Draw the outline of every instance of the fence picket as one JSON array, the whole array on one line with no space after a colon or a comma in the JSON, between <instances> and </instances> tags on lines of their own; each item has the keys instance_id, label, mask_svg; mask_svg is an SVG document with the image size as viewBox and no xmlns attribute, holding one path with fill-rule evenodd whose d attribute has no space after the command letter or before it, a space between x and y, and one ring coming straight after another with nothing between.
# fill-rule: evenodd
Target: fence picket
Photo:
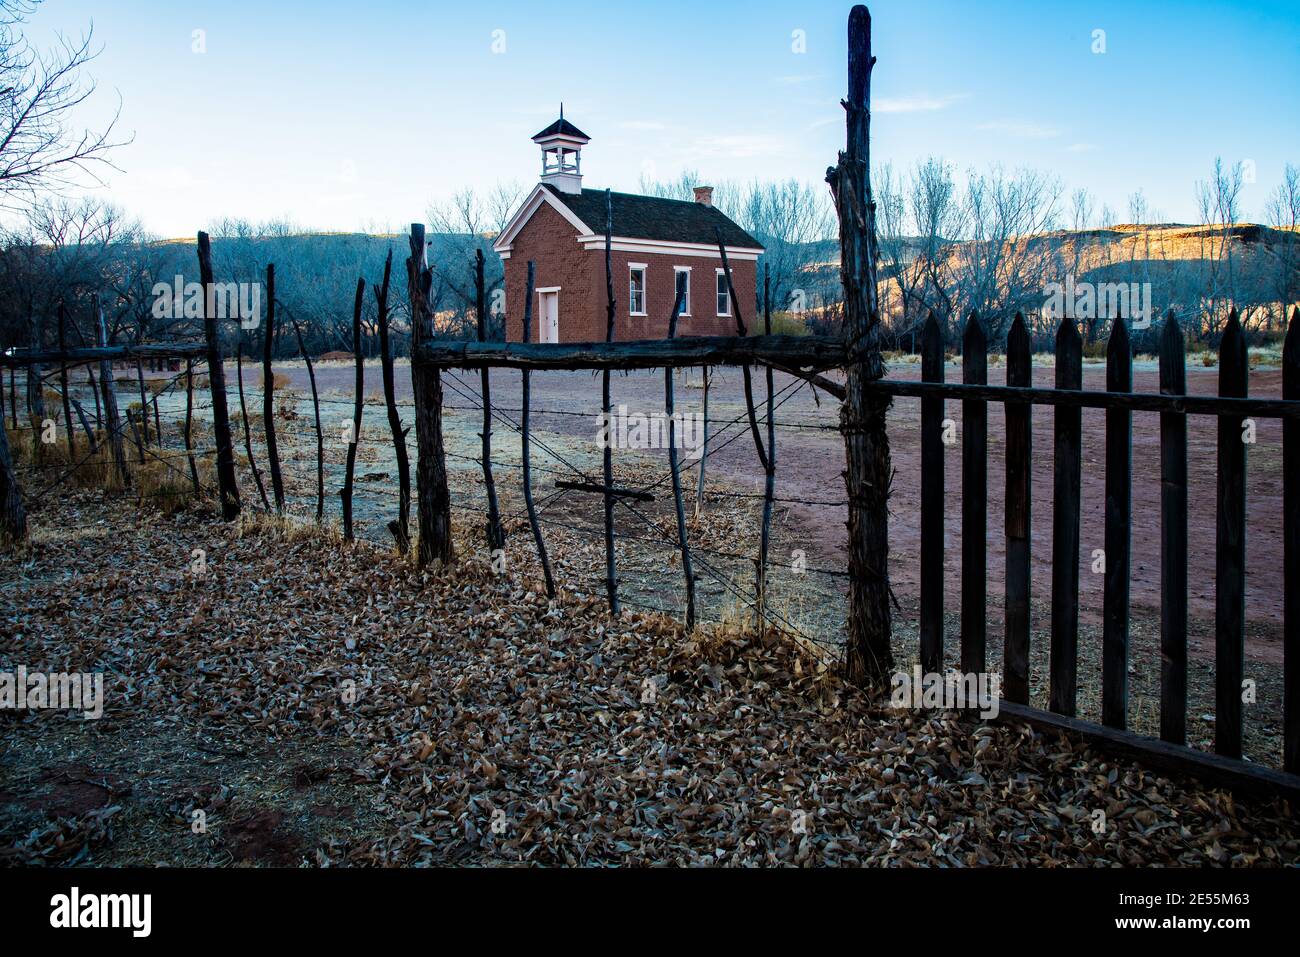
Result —
<instances>
[{"instance_id":1,"label":"fence picket","mask_svg":"<svg viewBox=\"0 0 1300 957\"><path fill-rule=\"evenodd\" d=\"M986 671L987 599L987 403L982 400L963 400L962 405L963 440L962 481L962 551L961 668L965 674L979 674ZM987 339L977 315L973 311L968 318L963 341L963 383L987 384Z\"/></svg>"},{"instance_id":2,"label":"fence picket","mask_svg":"<svg viewBox=\"0 0 1300 957\"><path fill-rule=\"evenodd\" d=\"M1032 410L1029 403L1008 401L1005 405L1006 427L1006 471L1005 530L1007 539L1005 585L1005 619L1003 696L1014 703L1027 704L1029 695L1031 458L1032 454ZM1023 316L1018 313L1007 338L1007 385L1026 388L1032 384L1032 360L1030 339Z\"/></svg>"},{"instance_id":3,"label":"fence picket","mask_svg":"<svg viewBox=\"0 0 1300 957\"><path fill-rule=\"evenodd\" d=\"M1243 439L1243 417L1239 415L1222 415L1218 424L1217 532L1216 539L1216 686L1215 751L1221 755L1240 759L1242 752L1242 685L1244 665L1245 503L1246 448ZM1219 396L1247 396L1248 364L1245 339L1235 308L1231 313L1221 342L1219 356Z\"/></svg>"},{"instance_id":4,"label":"fence picket","mask_svg":"<svg viewBox=\"0 0 1300 957\"><path fill-rule=\"evenodd\" d=\"M921 446L920 639L920 656L923 670L929 674L943 671L944 510L944 464L943 421L944 399L931 395L921 400ZM944 341L943 332L934 314L930 313L922 333L922 382L940 382L944 381Z\"/></svg>"},{"instance_id":5,"label":"fence picket","mask_svg":"<svg viewBox=\"0 0 1300 957\"><path fill-rule=\"evenodd\" d=\"M1104 563L1102 721L1107 727L1125 729L1128 689L1129 604L1130 597L1132 413L1127 408L1106 409L1105 526ZM1119 314L1113 321L1107 349L1107 392L1129 393L1132 389L1132 360L1131 343L1124 317Z\"/></svg>"},{"instance_id":6,"label":"fence picket","mask_svg":"<svg viewBox=\"0 0 1300 957\"><path fill-rule=\"evenodd\" d=\"M1284 588L1284 770L1300 775L1300 418L1292 416L1283 420L1283 488ZM1300 307L1292 315L1283 353L1283 398L1300 401Z\"/></svg>"},{"instance_id":7,"label":"fence picket","mask_svg":"<svg viewBox=\"0 0 1300 957\"><path fill-rule=\"evenodd\" d=\"M1077 406L1057 406L1054 411L1054 463L1052 605L1049 708L1054 712L1070 716L1076 715L1078 627L1079 621L1079 571L1082 441L1081 408ZM1082 390L1082 340L1073 318L1063 318L1057 333L1055 357L1055 385L1057 389Z\"/></svg>"},{"instance_id":8,"label":"fence picket","mask_svg":"<svg viewBox=\"0 0 1300 957\"><path fill-rule=\"evenodd\" d=\"M1184 744L1186 739L1187 659L1187 424L1185 414L1164 412L1160 414L1161 454L1161 739L1176 744ZM1186 392L1184 339L1180 324L1171 311L1162 330L1159 353L1161 394L1180 395Z\"/></svg>"}]
</instances>

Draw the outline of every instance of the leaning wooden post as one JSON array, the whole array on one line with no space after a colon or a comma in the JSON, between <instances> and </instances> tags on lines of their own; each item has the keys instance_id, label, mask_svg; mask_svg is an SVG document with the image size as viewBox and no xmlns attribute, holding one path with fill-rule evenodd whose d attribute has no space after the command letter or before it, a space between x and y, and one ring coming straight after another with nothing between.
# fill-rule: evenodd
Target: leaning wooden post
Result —
<instances>
[{"instance_id":1,"label":"leaning wooden post","mask_svg":"<svg viewBox=\"0 0 1300 957\"><path fill-rule=\"evenodd\" d=\"M395 451L399 482L399 501L398 518L389 522L388 527L395 540L399 553L406 554L409 549L410 474L406 440L406 430L402 426L395 396L394 360L389 342L389 325L388 302L391 276L392 250L389 249L385 262L382 283L375 291L377 303L377 322L380 341L381 369L387 416Z\"/></svg>"},{"instance_id":2,"label":"leaning wooden post","mask_svg":"<svg viewBox=\"0 0 1300 957\"><path fill-rule=\"evenodd\" d=\"M696 597L693 570L687 536L683 498L678 465L674 397L674 367L665 367L665 409L669 431L669 457L677 524L678 544L687 591L686 628L688 634L694 630L696 614ZM685 290L679 286L676 291L676 296L668 327L668 340L675 338L680 311ZM606 445L611 437L610 421L606 417Z\"/></svg>"},{"instance_id":3,"label":"leaning wooden post","mask_svg":"<svg viewBox=\"0 0 1300 957\"><path fill-rule=\"evenodd\" d=\"M136 363L137 380L140 399L140 407L139 426L141 439L137 444L140 464L144 465L144 447L149 444L148 418L148 403L143 373L143 362L137 358Z\"/></svg>"},{"instance_id":4,"label":"leaning wooden post","mask_svg":"<svg viewBox=\"0 0 1300 957\"><path fill-rule=\"evenodd\" d=\"M228 413L223 363L216 317L214 312L213 275L209 235L205 232L198 232L198 253L201 283L204 291L203 314L204 331L207 347L207 362L212 399L213 423L217 452L217 477L223 520L230 521L238 517L241 507L234 462L233 443Z\"/></svg>"},{"instance_id":5,"label":"leaning wooden post","mask_svg":"<svg viewBox=\"0 0 1300 957\"><path fill-rule=\"evenodd\" d=\"M848 366L840 429L845 436L850 580L845 670L848 681L862 685L880 680L892 670L890 590L888 572L888 501L892 468L885 420L891 401L887 396L871 392L870 384L885 374L880 342L876 264L875 205L870 192L869 105L872 66L870 13L859 4L851 10L848 29L849 89L846 101L847 148L826 175L833 192L841 236L841 273L845 294L845 333L855 359Z\"/></svg>"},{"instance_id":6,"label":"leaning wooden post","mask_svg":"<svg viewBox=\"0 0 1300 957\"><path fill-rule=\"evenodd\" d=\"M702 513L705 488L705 475L708 452L709 412L709 395L711 374L709 366L704 366L702 370L703 376L702 419L701 451L697 482L694 516L697 520Z\"/></svg>"},{"instance_id":7,"label":"leaning wooden post","mask_svg":"<svg viewBox=\"0 0 1300 957\"><path fill-rule=\"evenodd\" d=\"M103 396L104 421L114 465L123 487L130 487L130 478L127 468L122 424L119 414L112 372L112 359L105 358L100 360L100 385ZM92 298L92 313L95 319L99 345L105 348L108 344L107 327L100 300L97 295Z\"/></svg>"},{"instance_id":8,"label":"leaning wooden post","mask_svg":"<svg viewBox=\"0 0 1300 957\"><path fill-rule=\"evenodd\" d=\"M347 452L344 485L340 493L342 506L344 540L350 541L354 540L352 514L352 505L355 464L362 426L364 382L364 361L361 332L361 320L365 283L364 278L359 278L356 289L352 324L355 367L354 396L354 408L350 440Z\"/></svg>"},{"instance_id":9,"label":"leaning wooden post","mask_svg":"<svg viewBox=\"0 0 1300 957\"><path fill-rule=\"evenodd\" d=\"M305 361L313 402L315 428L317 439L317 499L315 520L319 525L323 519L324 496L323 433L320 411L320 406L313 364L305 347L301 330L295 318L290 317L294 329L300 352Z\"/></svg>"},{"instance_id":10,"label":"leaning wooden post","mask_svg":"<svg viewBox=\"0 0 1300 957\"><path fill-rule=\"evenodd\" d=\"M611 613L617 615L619 611L615 555L613 520L614 500L611 493L613 486L612 453L612 443L608 436L603 449L604 505L607 595ZM616 309L612 275L612 192L607 188L606 195L605 265L607 292L607 342L614 342ZM606 367L602 372L602 408L606 425L610 424L612 411L610 370Z\"/></svg>"},{"instance_id":11,"label":"leaning wooden post","mask_svg":"<svg viewBox=\"0 0 1300 957\"><path fill-rule=\"evenodd\" d=\"M184 435L184 447L186 451L193 492L196 501L200 496L200 486L195 457L193 453L192 433L193 411L193 359L186 359L186 405Z\"/></svg>"},{"instance_id":12,"label":"leaning wooden post","mask_svg":"<svg viewBox=\"0 0 1300 957\"><path fill-rule=\"evenodd\" d=\"M72 426L68 366L64 361L60 366L60 381L65 427L67 431L67 446L69 465L75 461L75 434ZM67 348L66 333L66 309L64 304L61 300L58 307L58 338L60 351L66 352Z\"/></svg>"},{"instance_id":13,"label":"leaning wooden post","mask_svg":"<svg viewBox=\"0 0 1300 957\"><path fill-rule=\"evenodd\" d=\"M412 224L409 240L410 250L407 267L413 342L411 372L416 414L418 527L419 531L418 565L422 567L434 561L445 563L454 559L449 496L441 425L442 413L441 371L420 361L419 348L432 338L432 321L428 300L433 278L426 261L424 224Z\"/></svg>"},{"instance_id":14,"label":"leaning wooden post","mask_svg":"<svg viewBox=\"0 0 1300 957\"><path fill-rule=\"evenodd\" d=\"M1284 771L1300 775L1300 417L1292 415L1283 419L1283 508L1284 574ZM1283 398L1300 402L1300 307L1293 312L1283 351Z\"/></svg>"},{"instance_id":15,"label":"leaning wooden post","mask_svg":"<svg viewBox=\"0 0 1300 957\"><path fill-rule=\"evenodd\" d=\"M944 517L945 473L943 433L944 401L941 396L928 396L921 399L920 631L919 646L922 670L930 675L943 672L944 618ZM932 311L922 332L922 381L943 384L945 376L944 361L945 355L943 329Z\"/></svg>"},{"instance_id":16,"label":"leaning wooden post","mask_svg":"<svg viewBox=\"0 0 1300 957\"><path fill-rule=\"evenodd\" d=\"M285 507L284 487L278 452L278 446L274 418L274 379L272 363L275 333L275 264L267 264L266 291L267 298L265 328L263 338L263 420L269 468L276 511L282 515Z\"/></svg>"},{"instance_id":17,"label":"leaning wooden post","mask_svg":"<svg viewBox=\"0 0 1300 957\"><path fill-rule=\"evenodd\" d=\"M481 372L481 396L483 416L483 427L481 435L482 449L481 455L488 509L486 535L489 552L504 548L505 536L500 517L497 496L492 469L491 421L492 415L490 380L490 369L485 365ZM485 264L483 251L480 247L476 250L475 273L477 339L481 342L487 341L486 317Z\"/></svg>"},{"instance_id":18,"label":"leaning wooden post","mask_svg":"<svg viewBox=\"0 0 1300 957\"><path fill-rule=\"evenodd\" d=\"M242 378L242 340L237 343L237 370L238 396L242 419L247 459L265 511L269 511L270 507L260 472L256 464L251 442L251 435Z\"/></svg>"},{"instance_id":19,"label":"leaning wooden post","mask_svg":"<svg viewBox=\"0 0 1300 957\"><path fill-rule=\"evenodd\" d=\"M1216 536L1216 674L1215 752L1226 757L1240 758L1242 753L1242 684L1244 676L1244 652L1245 618L1244 613L1246 522L1246 445L1243 434L1243 417L1239 415L1220 415L1218 423L1217 531ZM1219 355L1219 396L1246 398L1248 391L1248 363L1246 342L1235 307L1230 313L1221 343Z\"/></svg>"},{"instance_id":20,"label":"leaning wooden post","mask_svg":"<svg viewBox=\"0 0 1300 957\"><path fill-rule=\"evenodd\" d=\"M523 493L530 525L542 567L548 597L555 598L555 588L547 552L538 520L531 487L531 450L529 424L530 410L530 372L526 369L521 372L521 448ZM532 319L532 301L535 276L535 262L529 261L527 265L527 273L523 319L522 342L528 342ZM607 416L604 421L608 424L609 420Z\"/></svg>"},{"instance_id":21,"label":"leaning wooden post","mask_svg":"<svg viewBox=\"0 0 1300 957\"><path fill-rule=\"evenodd\" d=\"M764 466L765 476L764 501L756 585L757 591L756 626L759 633L763 633L768 593L768 576L771 521L774 504L775 482L775 434L774 377L772 365L766 365L765 370L767 393L766 407L767 423L767 444ZM764 266L764 333L771 336L770 278L768 265L765 261Z\"/></svg>"}]
</instances>

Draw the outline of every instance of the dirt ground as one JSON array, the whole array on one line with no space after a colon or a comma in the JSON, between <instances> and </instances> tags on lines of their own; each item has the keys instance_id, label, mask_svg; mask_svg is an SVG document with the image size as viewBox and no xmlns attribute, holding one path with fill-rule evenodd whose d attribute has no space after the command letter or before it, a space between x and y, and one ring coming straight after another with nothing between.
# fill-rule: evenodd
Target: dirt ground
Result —
<instances>
[{"instance_id":1,"label":"dirt ground","mask_svg":"<svg viewBox=\"0 0 1300 957\"><path fill-rule=\"evenodd\" d=\"M787 636L724 625L687 636L670 618L630 613L611 619L600 597L567 592L554 603L540 593L526 536L512 523L506 574L497 574L477 553L478 529L460 525L456 569L418 572L385 544L342 544L335 530L250 516L227 526L206 507L163 513L124 497L74 489L34 510L30 544L0 556L0 667L103 672L106 701L99 721L60 711L0 711L0 862L11 864L273 866L403 865L974 866L1293 865L1300 861L1300 827L1287 803L1242 799L1105 758L1067 739L945 711L891 710L840 683L826 658ZM590 560L586 538L556 526L547 535L560 578L575 576Z\"/></svg>"}]
</instances>

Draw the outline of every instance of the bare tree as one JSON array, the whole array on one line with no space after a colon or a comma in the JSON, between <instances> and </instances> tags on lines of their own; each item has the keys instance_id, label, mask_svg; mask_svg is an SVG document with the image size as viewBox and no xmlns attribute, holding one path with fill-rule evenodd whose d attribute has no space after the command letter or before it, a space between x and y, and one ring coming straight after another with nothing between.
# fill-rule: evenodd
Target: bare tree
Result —
<instances>
[{"instance_id":1,"label":"bare tree","mask_svg":"<svg viewBox=\"0 0 1300 957\"><path fill-rule=\"evenodd\" d=\"M117 115L100 132L74 126L73 113L95 92L95 83L82 75L86 66L101 52L93 44L93 27L78 40L61 38L51 51L38 51L26 40L22 29L39 0L0 0L0 206L19 209L45 192L58 191L88 179L97 182L96 167L109 164L108 152L122 143L112 140Z\"/></svg>"},{"instance_id":2,"label":"bare tree","mask_svg":"<svg viewBox=\"0 0 1300 957\"><path fill-rule=\"evenodd\" d=\"M1277 319L1284 328L1289 307L1300 299L1300 217L1300 168L1287 162L1282 179L1266 203L1265 210L1268 223L1280 233L1278 248L1279 267L1276 272L1275 296L1280 307Z\"/></svg>"}]
</instances>

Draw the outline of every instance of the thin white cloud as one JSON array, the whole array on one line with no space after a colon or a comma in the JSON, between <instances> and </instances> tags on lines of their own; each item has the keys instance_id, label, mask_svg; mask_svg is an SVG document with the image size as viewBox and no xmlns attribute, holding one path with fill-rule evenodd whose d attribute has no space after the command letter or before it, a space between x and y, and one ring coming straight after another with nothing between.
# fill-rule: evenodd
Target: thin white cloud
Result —
<instances>
[{"instance_id":1,"label":"thin white cloud","mask_svg":"<svg viewBox=\"0 0 1300 957\"><path fill-rule=\"evenodd\" d=\"M873 112L899 114L940 111L961 101L969 98L969 94L951 94L937 97L922 94L900 97L884 97L876 99L872 104Z\"/></svg>"},{"instance_id":2,"label":"thin white cloud","mask_svg":"<svg viewBox=\"0 0 1300 957\"><path fill-rule=\"evenodd\" d=\"M1091 152L1099 148L1097 144L1082 142L1074 143L1065 148L1067 152L1076 153Z\"/></svg>"},{"instance_id":3,"label":"thin white cloud","mask_svg":"<svg viewBox=\"0 0 1300 957\"><path fill-rule=\"evenodd\" d=\"M1058 128L1046 125L1022 121L1000 121L980 124L977 128L983 131L1002 133L1013 137L1025 139L1050 139L1060 136L1061 132Z\"/></svg>"},{"instance_id":4,"label":"thin white cloud","mask_svg":"<svg viewBox=\"0 0 1300 957\"><path fill-rule=\"evenodd\" d=\"M773 82L778 85L787 86L806 84L822 78L823 74L804 74L802 75L789 75L774 77Z\"/></svg>"},{"instance_id":5,"label":"thin white cloud","mask_svg":"<svg viewBox=\"0 0 1300 957\"><path fill-rule=\"evenodd\" d=\"M732 134L734 135L718 135L700 138L693 142L690 153L695 156L705 157L742 158L769 155L786 151L787 144L779 138L761 135Z\"/></svg>"}]
</instances>

